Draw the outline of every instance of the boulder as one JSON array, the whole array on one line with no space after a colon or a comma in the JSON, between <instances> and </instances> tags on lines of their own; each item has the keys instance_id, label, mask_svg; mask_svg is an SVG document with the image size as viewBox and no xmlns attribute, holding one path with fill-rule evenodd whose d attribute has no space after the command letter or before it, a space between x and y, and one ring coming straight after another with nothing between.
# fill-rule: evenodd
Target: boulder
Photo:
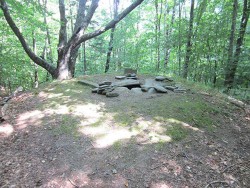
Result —
<instances>
[{"instance_id":1,"label":"boulder","mask_svg":"<svg viewBox=\"0 0 250 188\"><path fill-rule=\"evenodd\" d=\"M164 81L166 78L167 77L161 76L156 76L155 79L157 81Z\"/></svg>"},{"instance_id":2,"label":"boulder","mask_svg":"<svg viewBox=\"0 0 250 188\"><path fill-rule=\"evenodd\" d=\"M155 88L150 88L148 91L149 94L152 94L157 93Z\"/></svg>"},{"instance_id":3,"label":"boulder","mask_svg":"<svg viewBox=\"0 0 250 188\"><path fill-rule=\"evenodd\" d=\"M142 94L143 93L141 89L142 88L132 88L131 91L137 94Z\"/></svg>"}]
</instances>

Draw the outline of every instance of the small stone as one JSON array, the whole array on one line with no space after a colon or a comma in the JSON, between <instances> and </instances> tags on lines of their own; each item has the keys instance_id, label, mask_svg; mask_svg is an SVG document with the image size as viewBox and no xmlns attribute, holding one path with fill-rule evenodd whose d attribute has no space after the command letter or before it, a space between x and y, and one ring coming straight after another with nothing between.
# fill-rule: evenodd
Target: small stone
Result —
<instances>
[{"instance_id":1,"label":"small stone","mask_svg":"<svg viewBox=\"0 0 250 188\"><path fill-rule=\"evenodd\" d=\"M161 76L156 76L155 79L157 81L164 81L166 78L167 77Z\"/></svg>"},{"instance_id":2,"label":"small stone","mask_svg":"<svg viewBox=\"0 0 250 188\"><path fill-rule=\"evenodd\" d=\"M173 91L176 89L177 89L177 87L171 86L164 86L166 90L167 89Z\"/></svg>"},{"instance_id":3,"label":"small stone","mask_svg":"<svg viewBox=\"0 0 250 188\"><path fill-rule=\"evenodd\" d=\"M113 169L112 172L113 174L117 174L117 170L115 169Z\"/></svg>"},{"instance_id":4,"label":"small stone","mask_svg":"<svg viewBox=\"0 0 250 188\"><path fill-rule=\"evenodd\" d=\"M186 89L174 89L174 92L177 93L185 93L186 91Z\"/></svg>"},{"instance_id":5,"label":"small stone","mask_svg":"<svg viewBox=\"0 0 250 188\"><path fill-rule=\"evenodd\" d=\"M103 85L99 86L99 88L103 89L110 88L110 85Z\"/></svg>"},{"instance_id":6,"label":"small stone","mask_svg":"<svg viewBox=\"0 0 250 188\"><path fill-rule=\"evenodd\" d=\"M117 93L108 92L107 94L106 92L106 97L118 97L120 95Z\"/></svg>"},{"instance_id":7,"label":"small stone","mask_svg":"<svg viewBox=\"0 0 250 188\"><path fill-rule=\"evenodd\" d=\"M126 78L126 76L115 76L115 79L121 80Z\"/></svg>"},{"instance_id":8,"label":"small stone","mask_svg":"<svg viewBox=\"0 0 250 188\"><path fill-rule=\"evenodd\" d=\"M94 88L93 90L92 88L92 93L97 93L99 88Z\"/></svg>"},{"instance_id":9,"label":"small stone","mask_svg":"<svg viewBox=\"0 0 250 188\"><path fill-rule=\"evenodd\" d=\"M43 163L45 163L45 160L40 161Z\"/></svg>"}]
</instances>

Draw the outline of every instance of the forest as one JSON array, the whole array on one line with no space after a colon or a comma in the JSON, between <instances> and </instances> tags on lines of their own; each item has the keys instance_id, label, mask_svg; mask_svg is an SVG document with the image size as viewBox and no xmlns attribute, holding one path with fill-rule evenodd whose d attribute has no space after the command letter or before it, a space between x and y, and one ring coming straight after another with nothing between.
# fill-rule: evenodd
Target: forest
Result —
<instances>
[{"instance_id":1,"label":"forest","mask_svg":"<svg viewBox=\"0 0 250 188\"><path fill-rule=\"evenodd\" d=\"M88 0L0 0L0 163L0 188L12 187L119 188L247 188L250 184L250 62L250 27L248 23L250 11L250 0Z\"/></svg>"},{"instance_id":2,"label":"forest","mask_svg":"<svg viewBox=\"0 0 250 188\"><path fill-rule=\"evenodd\" d=\"M100 1L83 1L69 0L65 1L43 0L7 1L1 0L0 25L1 29L0 84L11 91L21 85L25 88L37 87L38 83L43 83L53 79L64 79L91 74L109 73L121 70L126 67L137 69L141 73L155 73L181 77L190 81L197 82L234 94L240 94L245 99L249 98L250 70L249 57L250 31L248 24L250 4L249 0L240 1L236 0L227 0L223 1L215 0L144 0L132 2L118 0ZM61 75L63 67L67 69L65 75ZM75 36L81 32L81 37Z\"/></svg>"}]
</instances>

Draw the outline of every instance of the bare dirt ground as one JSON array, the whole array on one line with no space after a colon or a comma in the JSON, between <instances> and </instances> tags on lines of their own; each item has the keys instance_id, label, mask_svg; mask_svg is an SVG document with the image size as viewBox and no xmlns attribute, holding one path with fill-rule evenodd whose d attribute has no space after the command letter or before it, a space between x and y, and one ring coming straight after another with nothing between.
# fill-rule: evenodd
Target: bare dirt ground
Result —
<instances>
[{"instance_id":1,"label":"bare dirt ground","mask_svg":"<svg viewBox=\"0 0 250 188\"><path fill-rule=\"evenodd\" d=\"M136 94L129 91L123 91L118 98L107 98L101 95L91 93L90 87L77 84L75 79L71 81L54 82L39 89L28 92L24 92L11 100L7 111L8 115L7 121L0 124L0 187L95 187L116 188L137 187L162 188L239 187L246 188L250 186L250 122L244 111L230 104L220 96L216 95L209 96L200 94L191 88L189 92L182 94L171 93L165 94ZM93 76L84 78L94 81L113 80L113 76Z\"/></svg>"}]
</instances>

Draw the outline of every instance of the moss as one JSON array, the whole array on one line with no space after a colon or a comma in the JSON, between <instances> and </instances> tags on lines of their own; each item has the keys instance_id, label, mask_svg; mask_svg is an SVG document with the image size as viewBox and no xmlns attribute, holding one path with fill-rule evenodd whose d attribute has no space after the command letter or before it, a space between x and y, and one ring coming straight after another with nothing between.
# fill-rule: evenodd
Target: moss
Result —
<instances>
[{"instance_id":1,"label":"moss","mask_svg":"<svg viewBox=\"0 0 250 188\"><path fill-rule=\"evenodd\" d=\"M65 134L70 135L76 137L78 137L79 136L78 129L80 122L76 120L77 119L69 115L63 115L62 118L57 127L54 128L53 131L55 135L60 135Z\"/></svg>"},{"instance_id":2,"label":"moss","mask_svg":"<svg viewBox=\"0 0 250 188\"><path fill-rule=\"evenodd\" d=\"M179 141L187 137L187 136L189 132L188 130L180 125L176 125L178 124L174 125L168 128L166 132L166 134L172 138L172 140L177 141Z\"/></svg>"}]
</instances>

